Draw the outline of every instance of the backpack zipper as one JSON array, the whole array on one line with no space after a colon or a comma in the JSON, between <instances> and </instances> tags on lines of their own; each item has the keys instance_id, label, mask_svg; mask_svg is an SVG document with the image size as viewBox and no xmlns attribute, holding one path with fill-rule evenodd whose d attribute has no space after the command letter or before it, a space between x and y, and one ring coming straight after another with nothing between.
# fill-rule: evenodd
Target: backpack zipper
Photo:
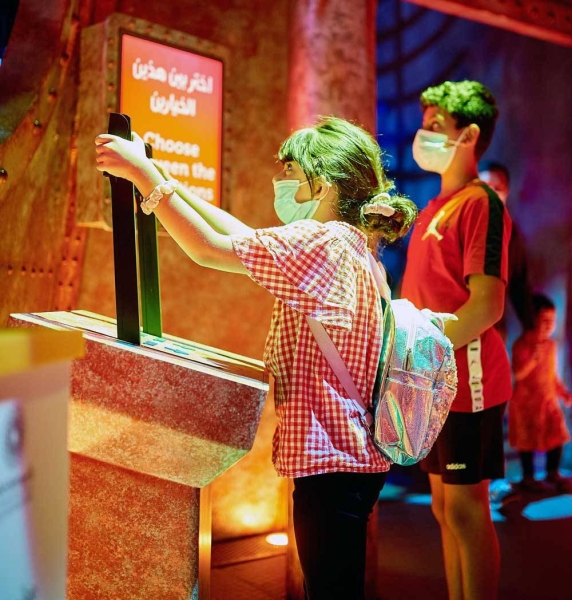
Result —
<instances>
[{"instance_id":1,"label":"backpack zipper","mask_svg":"<svg viewBox=\"0 0 572 600\"><path fill-rule=\"evenodd\" d=\"M413 359L413 348L414 342L417 326L415 322L409 324L410 326L408 332L405 361L404 362L404 370L409 372Z\"/></svg>"}]
</instances>

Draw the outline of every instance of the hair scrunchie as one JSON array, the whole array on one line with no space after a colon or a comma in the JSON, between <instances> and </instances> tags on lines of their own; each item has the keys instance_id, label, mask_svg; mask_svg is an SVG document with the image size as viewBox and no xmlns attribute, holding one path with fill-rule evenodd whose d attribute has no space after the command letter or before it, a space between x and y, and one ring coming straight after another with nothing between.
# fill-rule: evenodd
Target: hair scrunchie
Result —
<instances>
[{"instance_id":1,"label":"hair scrunchie","mask_svg":"<svg viewBox=\"0 0 572 600\"><path fill-rule=\"evenodd\" d=\"M383 198L389 201L391 197L386 193L381 193L376 195L372 201L362 205L361 209L362 215L376 214L388 217L393 216L397 210L385 202L380 201L377 199Z\"/></svg>"}]
</instances>

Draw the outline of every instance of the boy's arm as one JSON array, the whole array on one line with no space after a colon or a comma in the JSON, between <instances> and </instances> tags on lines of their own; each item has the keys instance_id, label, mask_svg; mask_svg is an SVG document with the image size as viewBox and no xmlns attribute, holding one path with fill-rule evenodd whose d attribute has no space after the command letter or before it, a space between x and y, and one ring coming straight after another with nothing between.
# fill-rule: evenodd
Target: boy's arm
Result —
<instances>
[{"instance_id":1,"label":"boy's arm","mask_svg":"<svg viewBox=\"0 0 572 600\"><path fill-rule=\"evenodd\" d=\"M459 349L478 337L485 331L494 325L501 318L504 309L505 285L501 279L493 276L481 274L469 275L468 286L470 293L469 299L456 311L457 321L447 321L445 325L445 332L453 344L455 349Z\"/></svg>"}]
</instances>

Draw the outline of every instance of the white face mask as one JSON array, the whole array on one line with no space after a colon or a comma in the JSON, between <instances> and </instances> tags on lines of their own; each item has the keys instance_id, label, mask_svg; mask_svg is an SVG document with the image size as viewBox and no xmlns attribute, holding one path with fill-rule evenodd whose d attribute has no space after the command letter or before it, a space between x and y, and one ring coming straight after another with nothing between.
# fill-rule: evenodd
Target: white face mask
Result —
<instances>
[{"instance_id":1,"label":"white face mask","mask_svg":"<svg viewBox=\"0 0 572 600\"><path fill-rule=\"evenodd\" d=\"M308 183L297 180L283 180L273 182L275 197L274 206L276 214L283 223L288 224L300 220L307 219L311 219L314 215L321 201L327 193L319 199L311 200L299 203L295 200L295 196L299 187Z\"/></svg>"},{"instance_id":2,"label":"white face mask","mask_svg":"<svg viewBox=\"0 0 572 600\"><path fill-rule=\"evenodd\" d=\"M422 170L442 174L446 172L454 158L458 146L462 140L468 128L465 128L453 145L447 145L449 138L444 134L437 132L420 129L418 130L413 143L413 156L415 161Z\"/></svg>"}]
</instances>

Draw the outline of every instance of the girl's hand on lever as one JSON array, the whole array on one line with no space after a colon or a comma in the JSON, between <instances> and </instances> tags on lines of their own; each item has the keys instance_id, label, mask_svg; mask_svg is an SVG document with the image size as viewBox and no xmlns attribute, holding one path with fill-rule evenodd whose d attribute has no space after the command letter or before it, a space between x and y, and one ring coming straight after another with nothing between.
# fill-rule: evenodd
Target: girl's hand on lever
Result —
<instances>
[{"instance_id":1,"label":"girl's hand on lever","mask_svg":"<svg viewBox=\"0 0 572 600\"><path fill-rule=\"evenodd\" d=\"M146 156L144 143L141 137L133 132L133 142L110 134L100 134L95 140L97 158L96 162L98 171L105 171L114 176L130 180L138 187L138 181L142 176L157 169Z\"/></svg>"}]
</instances>

